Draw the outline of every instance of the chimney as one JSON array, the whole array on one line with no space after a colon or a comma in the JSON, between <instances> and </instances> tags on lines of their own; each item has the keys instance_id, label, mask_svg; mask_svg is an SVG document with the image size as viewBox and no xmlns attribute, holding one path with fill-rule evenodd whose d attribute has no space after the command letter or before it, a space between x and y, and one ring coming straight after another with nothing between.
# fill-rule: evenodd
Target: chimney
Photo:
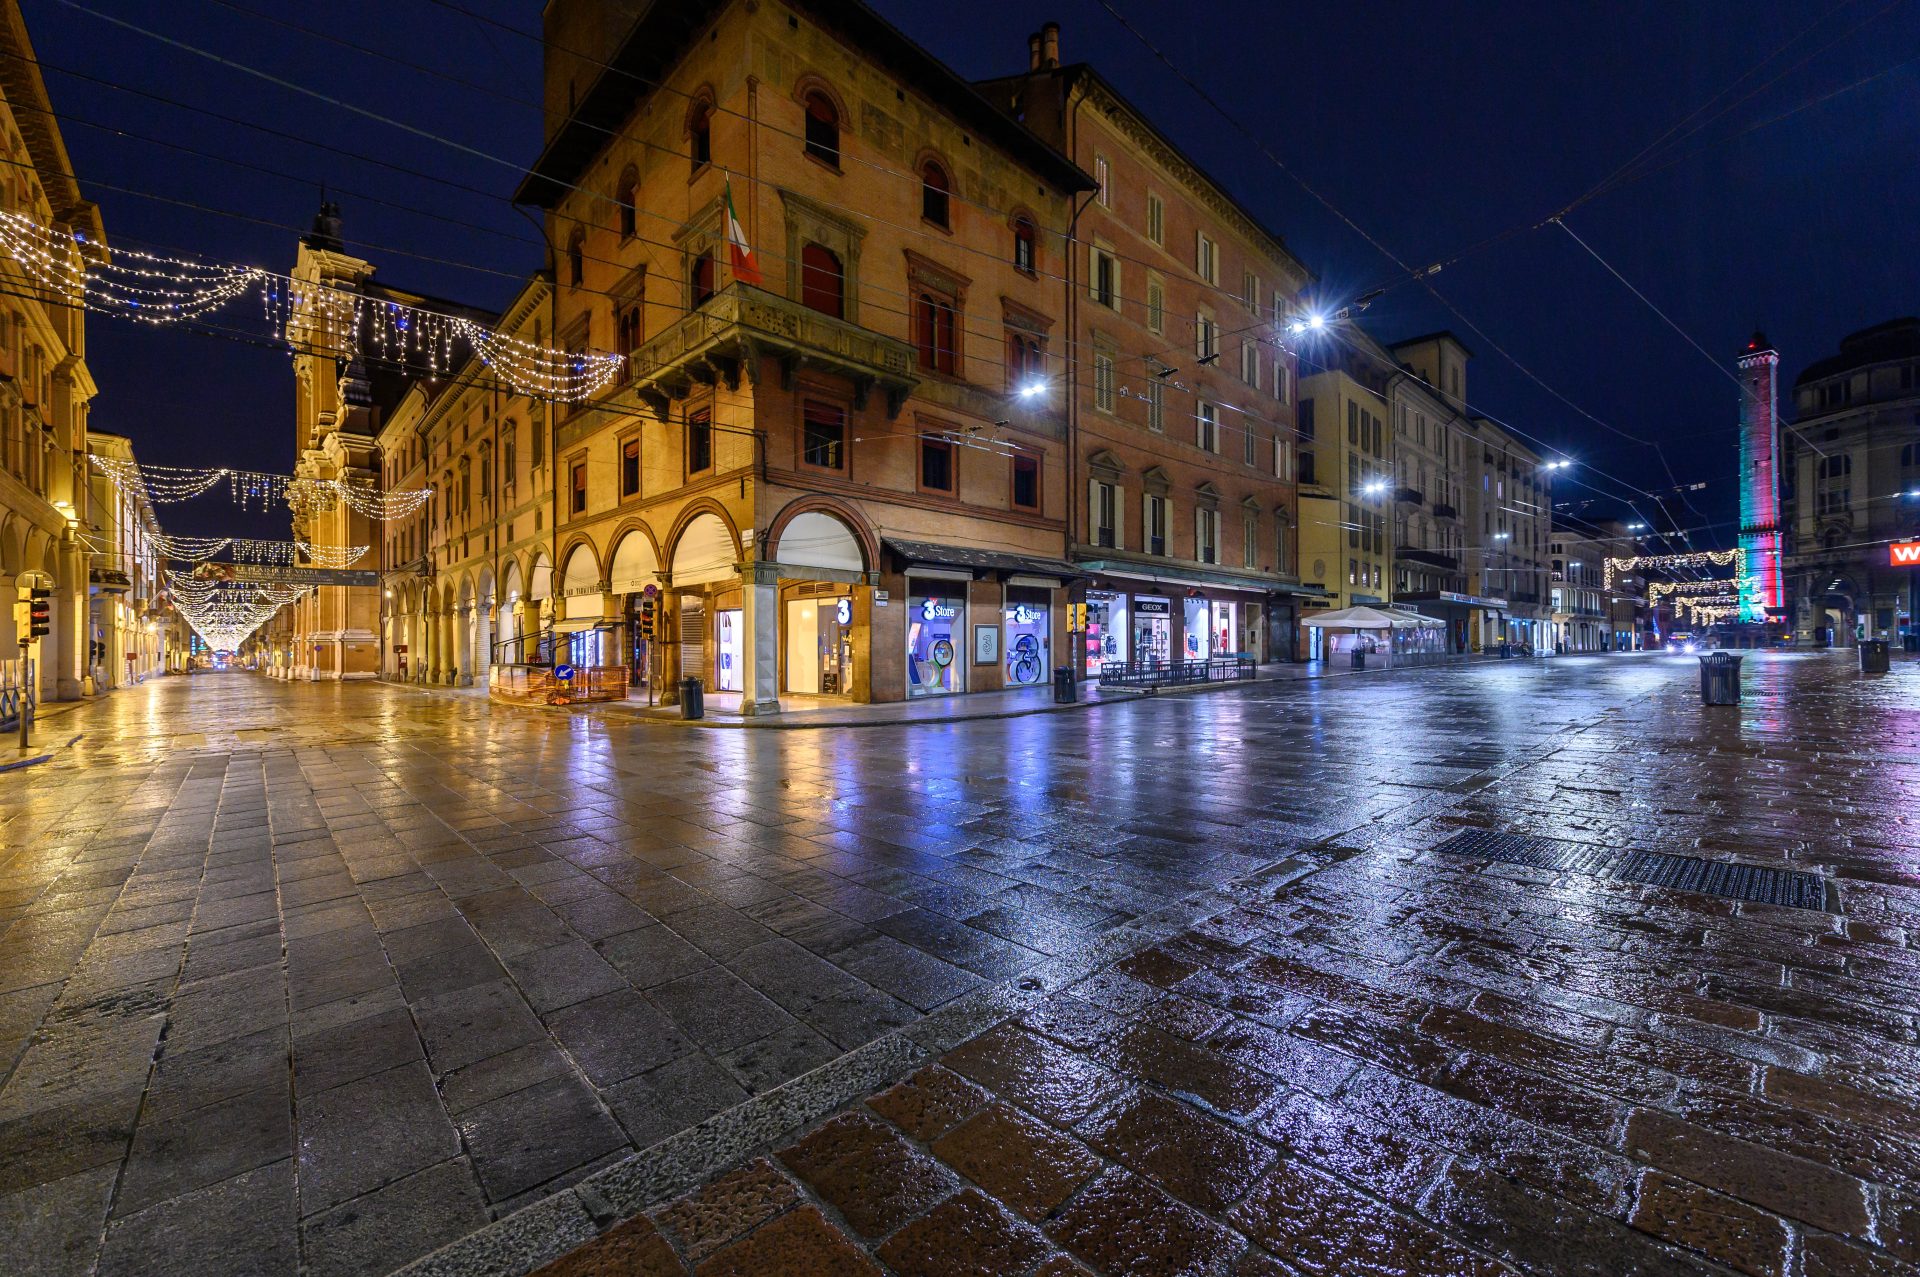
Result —
<instances>
[{"instance_id":1,"label":"chimney","mask_svg":"<svg viewBox=\"0 0 1920 1277\"><path fill-rule=\"evenodd\" d=\"M1049 22L1043 25L1041 33L1041 66L1050 69L1060 66L1059 53L1059 36L1060 28L1058 22Z\"/></svg>"},{"instance_id":2,"label":"chimney","mask_svg":"<svg viewBox=\"0 0 1920 1277\"><path fill-rule=\"evenodd\" d=\"M1030 58L1029 71L1038 71L1041 67L1041 49L1042 37L1038 32L1029 35Z\"/></svg>"}]
</instances>

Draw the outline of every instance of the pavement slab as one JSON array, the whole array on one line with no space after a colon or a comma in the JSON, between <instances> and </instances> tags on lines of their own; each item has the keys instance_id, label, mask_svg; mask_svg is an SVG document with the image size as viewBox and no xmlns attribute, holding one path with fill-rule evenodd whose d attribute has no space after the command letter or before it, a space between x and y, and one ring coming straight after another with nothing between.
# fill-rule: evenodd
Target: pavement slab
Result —
<instances>
[{"instance_id":1,"label":"pavement slab","mask_svg":"<svg viewBox=\"0 0 1920 1277\"><path fill-rule=\"evenodd\" d=\"M1702 709L1690 662L1638 655L1488 663L1370 678L1276 682L1061 714L803 732L696 732L605 716L533 715L381 684L281 684L238 672L156 680L71 712L79 743L0 790L0 1270L66 1272L562 1273L1000 1272L1876 1274L1920 1261L1920 897L1904 773L1920 755L1920 665L1864 680L1843 653L1750 657L1741 707ZM1582 871L1648 852L1817 875L1827 908L1783 908ZM1545 867L1435 850L1464 829L1573 845Z\"/></svg>"}]
</instances>

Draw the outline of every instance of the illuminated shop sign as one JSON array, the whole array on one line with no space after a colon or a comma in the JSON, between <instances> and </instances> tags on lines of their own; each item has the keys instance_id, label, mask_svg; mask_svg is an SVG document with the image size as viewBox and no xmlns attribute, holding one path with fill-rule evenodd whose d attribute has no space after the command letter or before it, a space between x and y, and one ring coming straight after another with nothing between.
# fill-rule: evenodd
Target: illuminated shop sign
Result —
<instances>
[{"instance_id":1,"label":"illuminated shop sign","mask_svg":"<svg viewBox=\"0 0 1920 1277\"><path fill-rule=\"evenodd\" d=\"M929 621L942 618L953 618L958 610L953 606L937 598L930 597L924 600L921 610L923 618Z\"/></svg>"},{"instance_id":2,"label":"illuminated shop sign","mask_svg":"<svg viewBox=\"0 0 1920 1277\"><path fill-rule=\"evenodd\" d=\"M1890 565L1895 566L1920 566L1920 541L1911 541L1890 544Z\"/></svg>"},{"instance_id":3,"label":"illuminated shop sign","mask_svg":"<svg viewBox=\"0 0 1920 1277\"><path fill-rule=\"evenodd\" d=\"M838 599L836 606L836 622L843 626L850 624L852 617L852 608L851 599L843 596Z\"/></svg>"},{"instance_id":4,"label":"illuminated shop sign","mask_svg":"<svg viewBox=\"0 0 1920 1277\"><path fill-rule=\"evenodd\" d=\"M1025 604L1017 604L1011 611L1010 615L1013 623L1017 625L1026 625L1035 623L1039 618L1039 614L1032 608Z\"/></svg>"}]
</instances>

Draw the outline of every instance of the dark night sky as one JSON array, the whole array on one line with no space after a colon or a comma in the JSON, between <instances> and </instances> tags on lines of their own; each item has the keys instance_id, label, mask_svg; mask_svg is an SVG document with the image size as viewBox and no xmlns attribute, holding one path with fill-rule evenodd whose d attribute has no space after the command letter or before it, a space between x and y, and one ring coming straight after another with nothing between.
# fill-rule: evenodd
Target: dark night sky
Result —
<instances>
[{"instance_id":1,"label":"dark night sky","mask_svg":"<svg viewBox=\"0 0 1920 1277\"><path fill-rule=\"evenodd\" d=\"M1782 351L1785 379L1832 350L1842 333L1920 308L1920 3L1876 0L1659 3L1286 6L1224 0L1204 8L1163 0L1113 0L1118 9L1354 222L1410 263L1427 263L1560 208L1804 30L1806 34L1720 103L1760 90L1666 154L1679 161L1587 204L1569 223L1707 350L1730 356L1758 324ZM541 259L536 232L506 198L540 142L538 45L426 0L345 0L272 10L316 36L263 16L268 0L181 0L164 6L105 0L22 0L83 187L101 205L110 241L286 270L324 184L344 206L347 240L391 282L495 307ZM1630 434L1662 441L1675 479L1711 485L1694 496L1712 541L1731 539L1735 387L1558 229L1520 233L1448 267L1433 284L1487 335L1582 409ZM1064 60L1089 60L1286 239L1337 304L1395 276L1395 268L1228 127L1094 0L1060 0L1047 9L997 0L962 5L882 0L879 10L970 78L1024 67L1027 34L1049 16L1062 23ZM285 352L98 317L90 322L98 428L131 434L144 461L290 470L292 378ZM1401 283L1370 306L1364 322L1383 339L1452 326L1477 353L1468 394L1477 407L1580 458L1579 477L1610 493L1672 484L1656 452L1603 431L1532 383L1416 284ZM169 531L286 536L283 512L248 520L223 497L163 508ZM113 25L115 17L493 157L464 152ZM457 0L530 33L538 30L538 4ZM336 148L328 151L186 110L193 106ZM242 305L216 321L257 334L261 317Z\"/></svg>"}]
</instances>

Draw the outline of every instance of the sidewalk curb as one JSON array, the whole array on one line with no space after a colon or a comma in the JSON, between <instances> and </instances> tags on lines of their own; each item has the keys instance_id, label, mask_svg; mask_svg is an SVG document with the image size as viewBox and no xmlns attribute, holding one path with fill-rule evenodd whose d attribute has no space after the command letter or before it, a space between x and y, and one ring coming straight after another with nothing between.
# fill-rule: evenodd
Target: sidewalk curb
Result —
<instances>
[{"instance_id":1,"label":"sidewalk curb","mask_svg":"<svg viewBox=\"0 0 1920 1277\"><path fill-rule=\"evenodd\" d=\"M50 762L60 753L71 748L85 733L75 733L72 737L48 752L31 757L0 763L0 774L23 769Z\"/></svg>"}]
</instances>

